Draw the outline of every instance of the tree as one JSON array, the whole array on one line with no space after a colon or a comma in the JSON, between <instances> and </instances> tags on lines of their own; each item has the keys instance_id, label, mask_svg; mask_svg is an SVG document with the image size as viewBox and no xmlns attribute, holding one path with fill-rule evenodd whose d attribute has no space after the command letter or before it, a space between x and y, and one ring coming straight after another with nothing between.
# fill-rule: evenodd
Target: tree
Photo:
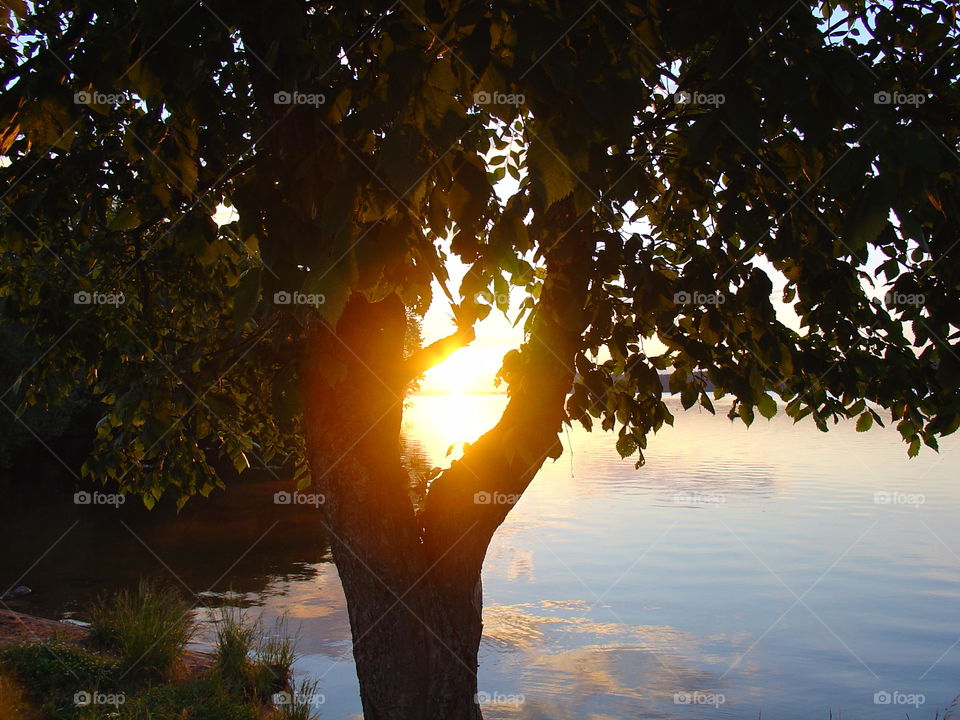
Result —
<instances>
[{"instance_id":1,"label":"tree","mask_svg":"<svg viewBox=\"0 0 960 720\"><path fill-rule=\"evenodd\" d=\"M244 466L284 454L300 459L296 477L325 494L324 518L348 604L366 718L480 718L474 696L481 627L480 568L491 537L545 460L559 455L564 422L617 431L617 450L642 462L649 434L671 421L657 373L667 371L686 408L727 394L743 422L775 414L779 395L789 416L818 424L856 416L859 430L890 416L913 453L960 426L958 112L957 6L943 2L610 2L427 0L356 3L205 1L6 1L0 117L4 305L43 351L18 388L24 404L54 405L80 384L108 406L84 473L141 494L149 507L165 493L184 499L223 484L209 466L213 449ZM472 326L512 289L521 297L526 341L502 363L510 400L499 422L431 482L423 509L413 503L398 444L403 395L410 380L472 335ZM456 333L414 355L404 355L406 312L427 309L436 279L459 323ZM800 325L788 326L771 298L776 280ZM447 286L451 256L470 266L458 291ZM494 190L509 175L515 188L503 199ZM222 204L234 212L222 226L212 218Z\"/></svg>"}]
</instances>

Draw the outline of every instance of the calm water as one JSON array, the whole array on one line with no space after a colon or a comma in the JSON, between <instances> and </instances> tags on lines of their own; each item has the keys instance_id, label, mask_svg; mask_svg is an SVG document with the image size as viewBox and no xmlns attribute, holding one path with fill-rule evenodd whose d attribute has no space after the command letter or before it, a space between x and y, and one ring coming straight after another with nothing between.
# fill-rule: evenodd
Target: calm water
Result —
<instances>
[{"instance_id":1,"label":"calm water","mask_svg":"<svg viewBox=\"0 0 960 720\"><path fill-rule=\"evenodd\" d=\"M746 429L725 419L677 409L677 425L652 439L646 468L618 459L610 436L570 430L561 459L545 467L494 539L484 568L485 626L479 683L487 717L562 720L641 718L828 718L934 718L960 691L960 443L947 439L939 456L929 451L909 461L895 431L878 430L861 435L845 424L826 434L779 416ZM0 566L3 589L19 578L37 592L14 607L51 616L80 609L91 596L145 574L167 578L195 592L209 589L267 619L285 613L301 631L299 673L319 678L325 701L320 707L324 720L361 717L344 600L312 507L273 504L273 493L290 485L284 480L267 477L180 515L149 515L136 508L78 508L61 497L49 497L38 507L36 491L12 499L2 517L5 551ZM414 465L444 464L450 444L471 439L493 422L505 400L499 396L419 396L407 412L409 455Z\"/></svg>"}]
</instances>

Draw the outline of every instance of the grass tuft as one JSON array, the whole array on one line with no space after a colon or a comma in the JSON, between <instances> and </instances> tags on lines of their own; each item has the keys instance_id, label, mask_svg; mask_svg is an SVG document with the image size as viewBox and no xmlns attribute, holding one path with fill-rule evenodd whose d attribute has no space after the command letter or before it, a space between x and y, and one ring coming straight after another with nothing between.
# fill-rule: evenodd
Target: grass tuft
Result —
<instances>
[{"instance_id":1,"label":"grass tuft","mask_svg":"<svg viewBox=\"0 0 960 720\"><path fill-rule=\"evenodd\" d=\"M266 696L271 695L283 689L289 685L293 665L297 658L296 650L297 634L291 635L288 631L286 616L275 620L272 634L262 636L256 653L259 667L261 668L261 678L258 684L262 693Z\"/></svg>"},{"instance_id":2,"label":"grass tuft","mask_svg":"<svg viewBox=\"0 0 960 720\"><path fill-rule=\"evenodd\" d=\"M325 698L319 691L319 680L306 680L301 683L292 685L289 691L279 693L274 696L275 711L269 716L269 720L315 720L320 717L319 708L323 703Z\"/></svg>"},{"instance_id":3,"label":"grass tuft","mask_svg":"<svg viewBox=\"0 0 960 720\"><path fill-rule=\"evenodd\" d=\"M271 635L265 635L260 617L254 619L235 608L222 608L217 623L216 660L218 670L224 682L236 690L240 690L252 698L263 701L287 687L296 654L294 647L295 638L286 633L286 619L277 619Z\"/></svg>"},{"instance_id":4,"label":"grass tuft","mask_svg":"<svg viewBox=\"0 0 960 720\"><path fill-rule=\"evenodd\" d=\"M253 621L238 608L221 608L216 624L216 645L215 656L218 670L226 683L236 688L242 688L249 685L253 654L261 633L259 620Z\"/></svg>"},{"instance_id":5,"label":"grass tuft","mask_svg":"<svg viewBox=\"0 0 960 720\"><path fill-rule=\"evenodd\" d=\"M100 600L91 610L91 640L99 647L116 651L120 654L123 672L134 678L163 678L169 676L194 632L194 627L187 603L175 590L142 580L134 593L124 589L109 600Z\"/></svg>"}]
</instances>

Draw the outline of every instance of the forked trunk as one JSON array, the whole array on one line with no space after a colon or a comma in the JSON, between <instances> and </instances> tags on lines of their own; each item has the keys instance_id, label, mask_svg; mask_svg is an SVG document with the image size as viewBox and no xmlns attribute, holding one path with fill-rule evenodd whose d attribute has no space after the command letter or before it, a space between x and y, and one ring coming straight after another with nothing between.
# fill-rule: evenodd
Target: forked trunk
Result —
<instances>
[{"instance_id":1,"label":"forked trunk","mask_svg":"<svg viewBox=\"0 0 960 720\"><path fill-rule=\"evenodd\" d=\"M348 304L336 335L323 337L305 386L308 454L315 487L324 495L323 520L346 597L365 720L481 720L475 700L477 689L477 656L482 629L479 582L482 559L469 569L430 559L422 541L422 530L409 493L410 481L401 463L399 439L403 394L402 355L403 307L396 302L369 303L357 299Z\"/></svg>"},{"instance_id":2,"label":"forked trunk","mask_svg":"<svg viewBox=\"0 0 960 720\"><path fill-rule=\"evenodd\" d=\"M301 369L305 399L305 435L314 486L324 495L323 520L346 595L365 720L481 720L477 699L477 657L482 631L480 573L490 539L548 456L558 456L565 398L573 380L573 360L586 319L583 303L595 237L568 212L556 218L562 231L547 258L547 277L540 296L540 307L523 354L523 380L511 385L511 398L501 420L431 484L422 513L414 509L410 479L401 461L400 434L405 385L461 334L437 343L404 362L405 308L396 294L374 303L353 294L343 312L335 331L319 325Z\"/></svg>"}]
</instances>

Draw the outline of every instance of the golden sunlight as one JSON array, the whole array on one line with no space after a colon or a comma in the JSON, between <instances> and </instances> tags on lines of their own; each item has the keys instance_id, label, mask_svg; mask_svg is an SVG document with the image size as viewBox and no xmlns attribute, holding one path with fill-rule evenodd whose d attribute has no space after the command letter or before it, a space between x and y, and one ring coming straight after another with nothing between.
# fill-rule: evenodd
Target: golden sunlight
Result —
<instances>
[{"instance_id":1,"label":"golden sunlight","mask_svg":"<svg viewBox=\"0 0 960 720\"><path fill-rule=\"evenodd\" d=\"M488 393L497 391L494 385L494 377L501 364L502 357L507 348L499 344L478 342L454 352L443 362L427 371L421 383L420 392L426 394L437 394Z\"/></svg>"},{"instance_id":2,"label":"golden sunlight","mask_svg":"<svg viewBox=\"0 0 960 720\"><path fill-rule=\"evenodd\" d=\"M471 443L495 425L507 402L507 395L488 394L484 395L451 394L420 395L404 412L404 431L407 438L415 441L429 466L447 467L451 460L457 459L463 454L463 443Z\"/></svg>"}]
</instances>

